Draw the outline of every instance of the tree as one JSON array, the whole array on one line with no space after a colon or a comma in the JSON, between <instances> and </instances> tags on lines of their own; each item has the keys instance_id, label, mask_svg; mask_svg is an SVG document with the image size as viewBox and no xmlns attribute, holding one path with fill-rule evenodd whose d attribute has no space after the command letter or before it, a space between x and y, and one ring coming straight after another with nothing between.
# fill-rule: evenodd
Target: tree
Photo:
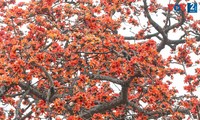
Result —
<instances>
[{"instance_id":1,"label":"tree","mask_svg":"<svg viewBox=\"0 0 200 120\"><path fill-rule=\"evenodd\" d=\"M140 120L161 118L164 119L182 119L189 115L189 119L196 118L200 119L200 102L198 96L193 93L198 89L200 80L200 67L194 68L196 73L192 74L187 73L187 69L192 68L196 65L199 65L199 60L195 61L191 59L191 55L199 57L200 51L200 47L198 41L200 41L200 20L194 20L184 9L178 12L170 11L167 7L157 3L156 0L146 1L148 0L102 0L98 1L92 0L32 0L27 3L21 2L16 4L14 0L1 0L0 3L0 43L0 94L2 106L8 104L10 109L0 108L0 119L6 119L11 118L16 120L45 118L50 119L54 118L58 120L62 118L70 120L80 119L111 119L115 120L132 119ZM182 86L186 90L185 94L180 96L179 92L176 88L171 86L174 74L180 74L180 81L186 82ZM117 32L121 27L124 22L138 30L130 36L123 36ZM165 19L162 25L157 23L153 17L158 12L162 12ZM172 53L166 60L160 52L170 47ZM176 32L183 31L179 39L172 39L171 32ZM171 67L172 64L177 64L182 67ZM115 88L114 85L120 86L118 93ZM143 22L138 18L143 16Z\"/></svg>"}]
</instances>

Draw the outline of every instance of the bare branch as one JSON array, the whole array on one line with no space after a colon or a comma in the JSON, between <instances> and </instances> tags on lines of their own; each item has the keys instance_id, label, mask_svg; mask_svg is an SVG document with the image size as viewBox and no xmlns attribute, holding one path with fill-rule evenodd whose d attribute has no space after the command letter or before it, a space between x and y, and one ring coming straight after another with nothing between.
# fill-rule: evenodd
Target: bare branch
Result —
<instances>
[{"instance_id":1,"label":"bare branch","mask_svg":"<svg viewBox=\"0 0 200 120\"><path fill-rule=\"evenodd\" d=\"M38 92L40 91L35 88L23 82L19 82L18 84L22 89L26 90L30 90L29 94L30 92L30 95L34 95L41 99L46 100L46 95L41 93L42 92Z\"/></svg>"},{"instance_id":2,"label":"bare branch","mask_svg":"<svg viewBox=\"0 0 200 120\"><path fill-rule=\"evenodd\" d=\"M24 120L28 117L34 112L31 111L25 115L21 118L20 119L20 120Z\"/></svg>"},{"instance_id":3,"label":"bare branch","mask_svg":"<svg viewBox=\"0 0 200 120\"><path fill-rule=\"evenodd\" d=\"M51 76L44 67L39 65L35 63L33 63L33 65L39 67L45 74L49 81L51 87L54 87L53 80L53 78Z\"/></svg>"},{"instance_id":4,"label":"bare branch","mask_svg":"<svg viewBox=\"0 0 200 120\"><path fill-rule=\"evenodd\" d=\"M16 116L15 116L14 120L18 120L21 116L20 110L21 104L21 103L24 98L30 91L30 89L26 91L21 97L19 101L15 112Z\"/></svg>"},{"instance_id":5,"label":"bare branch","mask_svg":"<svg viewBox=\"0 0 200 120\"><path fill-rule=\"evenodd\" d=\"M143 0L144 5L144 9L147 17L149 21L158 32L162 35L163 39L162 41L157 48L158 53L159 52L163 49L165 45L168 40L168 38L164 30L152 19L149 13L147 4L146 0Z\"/></svg>"},{"instance_id":6,"label":"bare branch","mask_svg":"<svg viewBox=\"0 0 200 120\"><path fill-rule=\"evenodd\" d=\"M94 74L89 74L90 79L95 79L108 81L114 83L121 85L125 84L124 83L124 81L116 78L114 78L107 76L100 75Z\"/></svg>"},{"instance_id":7,"label":"bare branch","mask_svg":"<svg viewBox=\"0 0 200 120\"><path fill-rule=\"evenodd\" d=\"M169 44L175 44L176 45L186 43L186 39L182 39L178 40L170 40L166 43ZM200 40L200 36L194 37L197 39L195 40L199 42Z\"/></svg>"}]
</instances>

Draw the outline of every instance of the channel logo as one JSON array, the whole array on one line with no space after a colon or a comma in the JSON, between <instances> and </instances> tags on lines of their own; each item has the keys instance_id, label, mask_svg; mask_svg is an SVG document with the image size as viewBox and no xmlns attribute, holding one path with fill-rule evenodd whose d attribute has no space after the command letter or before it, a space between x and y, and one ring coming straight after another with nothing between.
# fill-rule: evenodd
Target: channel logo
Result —
<instances>
[{"instance_id":1,"label":"channel logo","mask_svg":"<svg viewBox=\"0 0 200 120\"><path fill-rule=\"evenodd\" d=\"M168 4L168 10L170 11L175 10L173 11L179 12L180 10L185 11L186 7L186 4L180 3L182 4ZM187 12L190 13L197 13L198 7L197 3L195 2L191 3L187 3Z\"/></svg>"},{"instance_id":2,"label":"channel logo","mask_svg":"<svg viewBox=\"0 0 200 120\"><path fill-rule=\"evenodd\" d=\"M193 3L187 3L187 12L190 13L197 13L197 3L195 2Z\"/></svg>"}]
</instances>

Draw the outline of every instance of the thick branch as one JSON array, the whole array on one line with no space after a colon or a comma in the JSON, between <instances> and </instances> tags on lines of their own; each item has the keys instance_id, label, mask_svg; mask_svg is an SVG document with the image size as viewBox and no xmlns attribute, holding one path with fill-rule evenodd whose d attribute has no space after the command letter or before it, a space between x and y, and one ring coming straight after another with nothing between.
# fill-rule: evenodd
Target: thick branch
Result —
<instances>
[{"instance_id":1,"label":"thick branch","mask_svg":"<svg viewBox=\"0 0 200 120\"><path fill-rule=\"evenodd\" d=\"M41 99L46 100L46 96L47 95L43 94L36 89L25 83L21 82L19 82L18 85L23 89L27 91L28 90L30 90L29 94L34 95Z\"/></svg>"},{"instance_id":2,"label":"thick branch","mask_svg":"<svg viewBox=\"0 0 200 120\"><path fill-rule=\"evenodd\" d=\"M149 21L158 32L162 35L163 39L163 40L159 45L157 48L158 53L159 52L163 49L165 45L168 40L168 38L164 30L152 19L149 13L147 4L146 0L143 0L144 5L144 9L147 17Z\"/></svg>"},{"instance_id":3,"label":"thick branch","mask_svg":"<svg viewBox=\"0 0 200 120\"><path fill-rule=\"evenodd\" d=\"M184 24L185 20L185 18L184 11L180 10L181 19L182 20L178 21L179 22L167 27L165 26L166 27L165 31L166 33L171 30L180 26ZM176 0L176 3L174 4L180 4L178 3L182 0ZM169 12L168 13L169 15ZM168 16L167 15L167 17L168 17ZM167 21L166 20L166 22L167 22Z\"/></svg>"},{"instance_id":4,"label":"thick branch","mask_svg":"<svg viewBox=\"0 0 200 120\"><path fill-rule=\"evenodd\" d=\"M148 39L156 36L159 35L159 32L157 32L152 34L146 35L141 39ZM127 40L139 40L139 39L132 36L125 36L124 39Z\"/></svg>"},{"instance_id":5,"label":"thick branch","mask_svg":"<svg viewBox=\"0 0 200 120\"><path fill-rule=\"evenodd\" d=\"M9 90L10 86L4 86L6 85L0 87L0 96L1 98L4 94L5 96L5 93Z\"/></svg>"},{"instance_id":6,"label":"thick branch","mask_svg":"<svg viewBox=\"0 0 200 120\"><path fill-rule=\"evenodd\" d=\"M29 90L27 90L21 97L18 103L16 110L16 115L14 120L18 120L21 116L20 108L21 106L22 101L26 95L31 91Z\"/></svg>"},{"instance_id":7,"label":"thick branch","mask_svg":"<svg viewBox=\"0 0 200 120\"><path fill-rule=\"evenodd\" d=\"M124 81L116 78L111 78L113 77L106 76L95 74L89 74L89 78L92 79L104 80L107 81L121 85L124 84Z\"/></svg>"},{"instance_id":8,"label":"thick branch","mask_svg":"<svg viewBox=\"0 0 200 120\"><path fill-rule=\"evenodd\" d=\"M49 103L50 99L54 93L55 92L54 87L53 78L51 76L43 66L39 65L34 62L33 65L34 65L40 68L45 74L49 81L50 87L48 90L48 93L46 98L47 102L47 105Z\"/></svg>"},{"instance_id":9,"label":"thick branch","mask_svg":"<svg viewBox=\"0 0 200 120\"><path fill-rule=\"evenodd\" d=\"M122 98L117 98L119 99L113 100L113 101L108 103L104 103L100 105L98 105L85 112L84 112L79 116L86 119L90 118L93 114L98 113L102 113L106 112L106 111L116 107L117 106L121 105L122 103Z\"/></svg>"},{"instance_id":10,"label":"thick branch","mask_svg":"<svg viewBox=\"0 0 200 120\"><path fill-rule=\"evenodd\" d=\"M185 39L181 39L179 40L170 40L166 43L168 44L172 44L176 45L185 43L187 41ZM197 36L196 38L196 42L197 40L199 43L200 39L200 36Z\"/></svg>"},{"instance_id":11,"label":"thick branch","mask_svg":"<svg viewBox=\"0 0 200 120\"><path fill-rule=\"evenodd\" d=\"M23 116L20 120L24 120L28 117L33 113L31 110L30 112Z\"/></svg>"},{"instance_id":12,"label":"thick branch","mask_svg":"<svg viewBox=\"0 0 200 120\"><path fill-rule=\"evenodd\" d=\"M33 63L33 65L39 67L45 74L49 81L51 87L54 87L53 80L53 78L51 76L44 67L39 65L35 63Z\"/></svg>"},{"instance_id":13,"label":"thick branch","mask_svg":"<svg viewBox=\"0 0 200 120\"><path fill-rule=\"evenodd\" d=\"M143 40L144 39L148 39L152 37L157 36L159 34L161 34L163 38L161 43L158 45L157 50L159 52L163 49L166 44L167 44L168 38L166 33L167 33L171 30L180 26L184 24L185 20L185 16L183 11L180 11L181 19L179 22L167 27L163 28L160 27L162 26L160 26L152 19L148 10L148 6L147 5L146 0L143 0L144 4L144 9L147 17L149 21L152 25L158 32L156 33L144 36ZM137 40L137 38L130 36L132 37L127 37L129 36L123 38L126 40ZM167 19L169 19L169 16L167 16ZM177 1L177 3L179 2L181 1Z\"/></svg>"},{"instance_id":14,"label":"thick branch","mask_svg":"<svg viewBox=\"0 0 200 120\"><path fill-rule=\"evenodd\" d=\"M111 110L111 109L121 105L123 104L127 104L128 100L128 92L129 84L133 78L133 76L129 78L130 79L124 82L123 83L121 92L120 97L119 97L116 99L110 102L101 104L94 107L87 111L82 113L80 116L81 117L86 119L90 118L93 114L98 113L103 113L107 111L107 110Z\"/></svg>"}]
</instances>

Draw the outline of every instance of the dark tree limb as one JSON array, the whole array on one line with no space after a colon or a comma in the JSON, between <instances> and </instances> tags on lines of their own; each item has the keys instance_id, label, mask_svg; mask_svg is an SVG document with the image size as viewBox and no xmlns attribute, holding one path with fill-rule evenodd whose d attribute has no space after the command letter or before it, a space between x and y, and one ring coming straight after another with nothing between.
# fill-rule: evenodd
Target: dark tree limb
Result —
<instances>
[{"instance_id":1,"label":"dark tree limb","mask_svg":"<svg viewBox=\"0 0 200 120\"><path fill-rule=\"evenodd\" d=\"M24 120L28 117L34 112L31 111L25 115L21 118L20 119L20 120Z\"/></svg>"},{"instance_id":2,"label":"dark tree limb","mask_svg":"<svg viewBox=\"0 0 200 120\"><path fill-rule=\"evenodd\" d=\"M159 53L165 46L166 45L167 45L168 40L167 33L171 30L175 28L177 28L183 25L185 21L185 18L184 11L180 11L181 19L182 20L178 21L179 22L169 26L167 26L167 22L168 22L170 17L169 12L168 10L168 14L166 16L166 20L167 20L164 28L160 28L162 27L160 26L152 19L148 10L148 6L146 0L143 0L144 4L144 9L147 17L149 21L158 32L156 33L144 36L142 39L148 39L156 36L160 34L161 34L163 38L162 39L161 43L158 45L157 50ZM132 36L125 36L124 39L127 40L136 40L138 39ZM181 1L176 1L176 3L178 3Z\"/></svg>"},{"instance_id":3,"label":"dark tree limb","mask_svg":"<svg viewBox=\"0 0 200 120\"><path fill-rule=\"evenodd\" d=\"M186 43L186 39L182 39L178 40L170 40L166 43L168 44L172 44L176 45ZM198 43L200 40L200 36L196 36L195 38Z\"/></svg>"},{"instance_id":4,"label":"dark tree limb","mask_svg":"<svg viewBox=\"0 0 200 120\"><path fill-rule=\"evenodd\" d=\"M28 90L30 90L29 94L32 96L34 95L39 98L43 100L46 100L47 95L46 97L46 95L41 93L40 91L33 87L23 82L19 82L18 85L23 89L27 91Z\"/></svg>"},{"instance_id":5,"label":"dark tree limb","mask_svg":"<svg viewBox=\"0 0 200 120\"><path fill-rule=\"evenodd\" d=\"M123 102L122 98L121 97L117 98L117 99L107 103L103 103L99 105L97 105L89 110L84 112L81 114L80 115L81 118L90 119L88 118L92 117L93 114L98 113L102 113L106 112L106 111L116 107L117 106L121 105Z\"/></svg>"},{"instance_id":6,"label":"dark tree limb","mask_svg":"<svg viewBox=\"0 0 200 120\"><path fill-rule=\"evenodd\" d=\"M168 38L166 32L152 19L148 10L148 6L146 0L143 0L144 6L144 10L147 17L152 26L162 35L163 39L159 45L158 44L157 51L159 52L165 47L166 43L168 40Z\"/></svg>"},{"instance_id":7,"label":"dark tree limb","mask_svg":"<svg viewBox=\"0 0 200 120\"><path fill-rule=\"evenodd\" d=\"M110 102L106 103L108 102L103 103L99 105L97 105L94 107L86 111L81 114L80 115L81 118L88 119L91 117L92 117L93 114L98 113L102 113L106 112L106 111L121 105L129 103L128 102L128 91L129 85L131 81L135 76L130 77L127 81L123 81L125 82L123 83L121 93L119 97L115 99Z\"/></svg>"},{"instance_id":8,"label":"dark tree limb","mask_svg":"<svg viewBox=\"0 0 200 120\"><path fill-rule=\"evenodd\" d=\"M49 90L48 88L47 98L46 96L47 104L49 104L50 99L53 95L55 93L53 79L52 77L43 66L39 65L34 62L33 65L39 67L45 74L49 82L50 86Z\"/></svg>"},{"instance_id":9,"label":"dark tree limb","mask_svg":"<svg viewBox=\"0 0 200 120\"><path fill-rule=\"evenodd\" d=\"M114 78L107 76L95 74L89 74L89 78L92 79L104 80L107 81L121 85L124 84L124 81L116 78Z\"/></svg>"},{"instance_id":10,"label":"dark tree limb","mask_svg":"<svg viewBox=\"0 0 200 120\"><path fill-rule=\"evenodd\" d=\"M6 85L0 87L0 96L1 98L4 94L5 96L5 94L9 89L11 86L4 86Z\"/></svg>"},{"instance_id":11,"label":"dark tree limb","mask_svg":"<svg viewBox=\"0 0 200 120\"><path fill-rule=\"evenodd\" d=\"M20 109L22 101L26 95L30 92L30 89L26 91L21 97L16 108L15 115L15 116L14 120L18 120L21 116Z\"/></svg>"},{"instance_id":12,"label":"dark tree limb","mask_svg":"<svg viewBox=\"0 0 200 120\"><path fill-rule=\"evenodd\" d=\"M152 34L146 35L142 38L140 39L148 39L156 36L160 34L161 33L157 32ZM140 40L138 38L131 36L124 36L124 39L127 40Z\"/></svg>"},{"instance_id":13,"label":"dark tree limb","mask_svg":"<svg viewBox=\"0 0 200 120\"><path fill-rule=\"evenodd\" d=\"M33 65L39 67L45 74L49 81L51 87L54 87L53 78L51 76L43 66L39 65L34 62Z\"/></svg>"}]
</instances>

